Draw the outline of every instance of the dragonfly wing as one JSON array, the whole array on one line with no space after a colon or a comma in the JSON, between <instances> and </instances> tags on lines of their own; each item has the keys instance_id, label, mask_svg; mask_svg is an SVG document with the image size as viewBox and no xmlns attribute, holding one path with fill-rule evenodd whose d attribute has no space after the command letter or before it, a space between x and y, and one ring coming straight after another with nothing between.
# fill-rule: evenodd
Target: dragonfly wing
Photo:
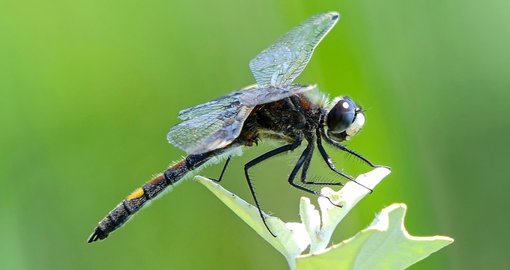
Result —
<instances>
[{"instance_id":1,"label":"dragonfly wing","mask_svg":"<svg viewBox=\"0 0 510 270\"><path fill-rule=\"evenodd\" d=\"M318 45L325 35L329 32L339 19L339 14L335 12L329 12L327 13L319 14L311 17L298 26L292 29L281 37L274 43L251 60L249 64L251 70L259 86L269 85L276 86L282 86L289 85L299 76L306 66L310 59L316 46Z\"/></svg>"},{"instance_id":2,"label":"dragonfly wing","mask_svg":"<svg viewBox=\"0 0 510 270\"><path fill-rule=\"evenodd\" d=\"M209 102L182 110L179 114L179 118L184 121L171 128L167 136L168 141L173 145L183 150L189 154L198 154L210 151L227 146L238 137L241 132L244 122L255 106L283 99L289 97L294 94L305 92L315 88L315 85L305 86L294 85L283 88L264 87L260 88L254 86L241 91L237 91Z\"/></svg>"},{"instance_id":3,"label":"dragonfly wing","mask_svg":"<svg viewBox=\"0 0 510 270\"><path fill-rule=\"evenodd\" d=\"M167 136L168 141L172 144L183 150L189 154L198 154L210 151L227 146L229 144L238 137L241 131L243 123L254 107L242 106L238 103L224 106L221 110L213 110L180 123L171 128Z\"/></svg>"},{"instance_id":4,"label":"dragonfly wing","mask_svg":"<svg viewBox=\"0 0 510 270\"><path fill-rule=\"evenodd\" d=\"M280 100L292 96L292 95L302 93L316 88L316 85L309 85L305 86L297 85L289 85L289 86L278 88L270 86L268 87L262 87L251 90L237 92L241 94L236 98L243 104L247 106L254 106L268 103Z\"/></svg>"},{"instance_id":5,"label":"dragonfly wing","mask_svg":"<svg viewBox=\"0 0 510 270\"><path fill-rule=\"evenodd\" d=\"M238 101L237 96L235 92L230 94L211 101L181 110L178 115L179 119L184 120L192 119L211 112L214 111L222 110L230 104L234 103Z\"/></svg>"}]
</instances>

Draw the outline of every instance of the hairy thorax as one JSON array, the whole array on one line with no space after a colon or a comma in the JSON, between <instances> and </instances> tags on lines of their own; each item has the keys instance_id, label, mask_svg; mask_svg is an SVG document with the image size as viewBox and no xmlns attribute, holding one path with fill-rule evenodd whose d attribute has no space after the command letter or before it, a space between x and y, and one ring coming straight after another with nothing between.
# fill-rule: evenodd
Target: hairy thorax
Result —
<instances>
[{"instance_id":1,"label":"hairy thorax","mask_svg":"<svg viewBox=\"0 0 510 270\"><path fill-rule=\"evenodd\" d=\"M320 117L320 110L303 95L294 95L294 96L275 102L259 105L255 107L245 122L240 135L238 139L241 144L250 146L257 143L261 139L269 139L292 143L313 135L316 129L318 121Z\"/></svg>"}]
</instances>

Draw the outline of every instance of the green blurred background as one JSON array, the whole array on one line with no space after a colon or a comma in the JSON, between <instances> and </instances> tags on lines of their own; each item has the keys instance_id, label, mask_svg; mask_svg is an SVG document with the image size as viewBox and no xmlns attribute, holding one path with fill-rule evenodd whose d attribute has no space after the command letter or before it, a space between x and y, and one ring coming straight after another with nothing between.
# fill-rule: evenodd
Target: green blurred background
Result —
<instances>
[{"instance_id":1,"label":"green blurred background","mask_svg":"<svg viewBox=\"0 0 510 270\"><path fill-rule=\"evenodd\" d=\"M217 97L254 82L247 65L249 60L279 36L311 15L333 9L343 14L340 22L322 43L298 82L319 84L320 88L331 95L348 94L368 109L366 128L348 145L373 161L393 167L393 173L349 215L334 237L336 242L351 236L370 223L377 211L394 202L405 202L408 206L407 227L413 235L445 234L455 238L455 243L416 265L411 269L510 269L508 250L508 193L510 182L503 172L506 163L510 125L507 110L510 105L510 33L509 0L478 1L470 0L309 1L243 0L192 1L176 0L128 1L90 0L65 1L1 0L0 5L0 182L0 269L285 269L286 261L201 185L188 181L144 211L104 242L87 244L86 239L99 220L127 194L184 154L166 143L165 134L176 123L179 110ZM285 179L298 155L293 153L264 164L252 171L264 209L288 220L297 220L298 199L303 193L289 187ZM233 161L223 185L251 202L241 165L272 146L263 143ZM349 172L367 171L363 165L348 159L343 167ZM332 176L321 162L314 162L313 174ZM222 166L215 166L203 171L202 175L217 176ZM331 155L341 163L345 155L330 149Z\"/></svg>"}]
</instances>

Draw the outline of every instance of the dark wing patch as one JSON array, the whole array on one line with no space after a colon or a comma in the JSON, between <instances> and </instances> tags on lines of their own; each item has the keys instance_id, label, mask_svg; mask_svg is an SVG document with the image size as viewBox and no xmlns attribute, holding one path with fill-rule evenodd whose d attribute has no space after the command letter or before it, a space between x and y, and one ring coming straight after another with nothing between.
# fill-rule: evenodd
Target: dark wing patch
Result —
<instances>
[{"instance_id":1,"label":"dark wing patch","mask_svg":"<svg viewBox=\"0 0 510 270\"><path fill-rule=\"evenodd\" d=\"M239 136L244 122L253 108L233 103L229 105L227 104L220 110L214 110L183 122L173 127L166 136L169 142L190 154L198 154L206 152L226 146Z\"/></svg>"},{"instance_id":2,"label":"dark wing patch","mask_svg":"<svg viewBox=\"0 0 510 270\"><path fill-rule=\"evenodd\" d=\"M294 94L300 93L314 89L315 85L309 86L298 86L296 85L283 88L261 87L263 88L252 87L245 90L237 91L209 102L205 103L183 110L179 114L179 119L186 120L171 128L167 136L168 141L173 145L185 151L189 154L198 154L210 151L227 146L229 144L239 136L244 122L255 106L283 99L289 97Z\"/></svg>"}]
</instances>

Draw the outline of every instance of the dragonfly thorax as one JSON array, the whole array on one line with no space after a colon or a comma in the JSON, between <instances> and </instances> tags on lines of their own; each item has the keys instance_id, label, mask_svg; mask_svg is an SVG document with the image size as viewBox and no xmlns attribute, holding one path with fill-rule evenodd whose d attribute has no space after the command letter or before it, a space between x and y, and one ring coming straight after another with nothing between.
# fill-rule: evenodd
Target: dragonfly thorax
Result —
<instances>
[{"instance_id":1,"label":"dragonfly thorax","mask_svg":"<svg viewBox=\"0 0 510 270\"><path fill-rule=\"evenodd\" d=\"M326 123L328 130L328 136L335 140L340 142L351 139L355 135L360 131L364 124L365 118L363 113L361 107L356 104L353 100L348 97L342 97L337 100L335 105L331 108L327 115L326 119Z\"/></svg>"}]
</instances>

